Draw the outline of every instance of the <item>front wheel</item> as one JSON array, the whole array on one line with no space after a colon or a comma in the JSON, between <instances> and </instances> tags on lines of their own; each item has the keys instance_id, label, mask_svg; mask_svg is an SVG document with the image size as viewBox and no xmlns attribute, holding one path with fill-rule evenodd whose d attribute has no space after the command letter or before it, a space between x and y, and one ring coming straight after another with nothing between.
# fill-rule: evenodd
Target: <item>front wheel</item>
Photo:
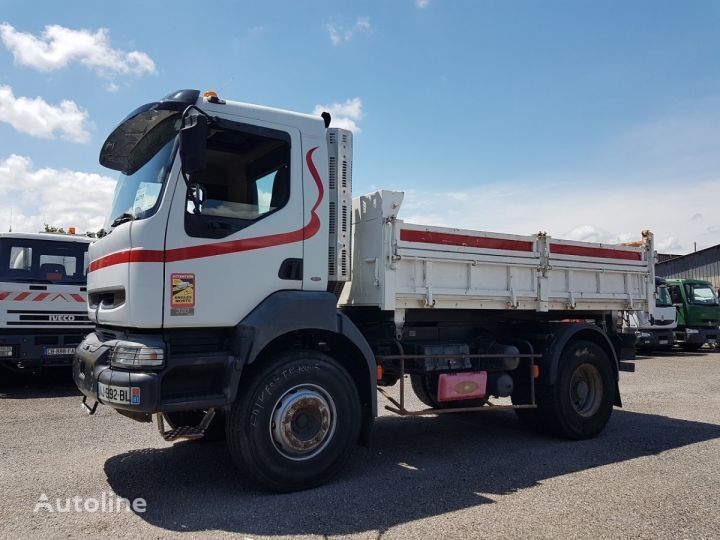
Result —
<instances>
[{"instance_id":1,"label":"front wheel","mask_svg":"<svg viewBox=\"0 0 720 540\"><path fill-rule=\"evenodd\" d=\"M260 361L267 363L240 385L238 397L229 414L226 429L229 450L236 464L255 480L274 491L293 491L313 487L324 483L337 473L351 453L358 439L361 422L360 399L355 385L348 372L329 356L315 351L289 351Z\"/></svg>"},{"instance_id":2,"label":"front wheel","mask_svg":"<svg viewBox=\"0 0 720 540\"><path fill-rule=\"evenodd\" d=\"M573 439L584 439L594 437L602 431L610 418L615 400L616 384L610 358L604 350L595 343L586 341L577 341L567 346L560 359L559 370L555 385L536 385L536 395L537 409L515 409L521 419L532 426L545 432Z\"/></svg>"},{"instance_id":3,"label":"front wheel","mask_svg":"<svg viewBox=\"0 0 720 540\"><path fill-rule=\"evenodd\" d=\"M691 352L698 351L703 345L703 343L681 343L681 348L686 351Z\"/></svg>"}]
</instances>

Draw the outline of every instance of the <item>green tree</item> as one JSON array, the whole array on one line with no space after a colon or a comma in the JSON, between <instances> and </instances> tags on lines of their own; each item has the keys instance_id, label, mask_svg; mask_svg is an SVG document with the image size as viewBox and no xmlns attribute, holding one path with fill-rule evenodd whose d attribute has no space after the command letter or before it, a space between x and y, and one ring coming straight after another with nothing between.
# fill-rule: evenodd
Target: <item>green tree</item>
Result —
<instances>
[{"instance_id":1,"label":"green tree","mask_svg":"<svg viewBox=\"0 0 720 540\"><path fill-rule=\"evenodd\" d=\"M45 222L44 227L44 231L48 233L59 233L64 234L67 232L61 226L60 228L51 226Z\"/></svg>"}]
</instances>

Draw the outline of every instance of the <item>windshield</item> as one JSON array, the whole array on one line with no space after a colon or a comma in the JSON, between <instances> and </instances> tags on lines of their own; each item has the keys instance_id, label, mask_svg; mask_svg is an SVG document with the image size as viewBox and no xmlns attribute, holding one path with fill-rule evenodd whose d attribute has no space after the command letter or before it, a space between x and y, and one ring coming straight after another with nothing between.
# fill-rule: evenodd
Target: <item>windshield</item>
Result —
<instances>
[{"instance_id":1,"label":"windshield","mask_svg":"<svg viewBox=\"0 0 720 540\"><path fill-rule=\"evenodd\" d=\"M5 238L0 240L0 280L7 282L60 284L85 284L88 259L88 244L84 242L67 242L13 238Z\"/></svg>"},{"instance_id":2,"label":"windshield","mask_svg":"<svg viewBox=\"0 0 720 540\"><path fill-rule=\"evenodd\" d=\"M113 221L125 214L129 215L129 219L140 219L148 217L154 213L166 179L172 166L176 138L173 137L146 163L132 175L120 174L116 186L112 207L105 224L105 230L111 230Z\"/></svg>"},{"instance_id":3,"label":"windshield","mask_svg":"<svg viewBox=\"0 0 720 540\"><path fill-rule=\"evenodd\" d=\"M710 305L718 305L718 299L713 289L709 285L703 284L687 284L686 287L687 296L693 304Z\"/></svg>"},{"instance_id":4,"label":"windshield","mask_svg":"<svg viewBox=\"0 0 720 540\"><path fill-rule=\"evenodd\" d=\"M666 286L661 286L657 288L656 307L669 307L673 305L670 294Z\"/></svg>"}]
</instances>

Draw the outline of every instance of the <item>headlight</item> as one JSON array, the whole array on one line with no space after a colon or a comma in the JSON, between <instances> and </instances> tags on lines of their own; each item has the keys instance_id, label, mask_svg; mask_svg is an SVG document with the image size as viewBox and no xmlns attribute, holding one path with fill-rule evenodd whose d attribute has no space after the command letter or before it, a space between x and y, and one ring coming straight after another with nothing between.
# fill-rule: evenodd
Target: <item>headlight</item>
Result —
<instances>
[{"instance_id":1,"label":"headlight","mask_svg":"<svg viewBox=\"0 0 720 540\"><path fill-rule=\"evenodd\" d=\"M689 328L685 330L686 334L698 334L700 330Z\"/></svg>"},{"instance_id":2,"label":"headlight","mask_svg":"<svg viewBox=\"0 0 720 540\"><path fill-rule=\"evenodd\" d=\"M646 332L637 332L637 337L644 338L650 338L651 336L651 334Z\"/></svg>"},{"instance_id":3,"label":"headlight","mask_svg":"<svg viewBox=\"0 0 720 540\"><path fill-rule=\"evenodd\" d=\"M0 357L12 357L14 353L13 348L14 347L10 345L8 346L0 346Z\"/></svg>"},{"instance_id":4,"label":"headlight","mask_svg":"<svg viewBox=\"0 0 720 540\"><path fill-rule=\"evenodd\" d=\"M120 341L115 346L111 355L111 365L118 367L134 368L153 367L161 367L164 362L164 349L157 347L149 347L139 343L126 342Z\"/></svg>"}]
</instances>

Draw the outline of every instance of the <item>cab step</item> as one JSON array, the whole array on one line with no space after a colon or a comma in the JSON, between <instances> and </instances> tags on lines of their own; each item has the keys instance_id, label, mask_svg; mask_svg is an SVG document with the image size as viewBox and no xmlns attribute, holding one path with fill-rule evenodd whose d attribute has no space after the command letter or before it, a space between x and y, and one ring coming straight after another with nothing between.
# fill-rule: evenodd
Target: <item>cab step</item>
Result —
<instances>
[{"instance_id":1,"label":"cab step","mask_svg":"<svg viewBox=\"0 0 720 540\"><path fill-rule=\"evenodd\" d=\"M165 428L165 422L166 418L164 413L157 413L157 418L158 430L165 441L170 442L183 439L188 440L194 440L201 439L205 434L207 428L214 417L216 412L214 408L210 408L197 426L178 426L166 431Z\"/></svg>"}]
</instances>

